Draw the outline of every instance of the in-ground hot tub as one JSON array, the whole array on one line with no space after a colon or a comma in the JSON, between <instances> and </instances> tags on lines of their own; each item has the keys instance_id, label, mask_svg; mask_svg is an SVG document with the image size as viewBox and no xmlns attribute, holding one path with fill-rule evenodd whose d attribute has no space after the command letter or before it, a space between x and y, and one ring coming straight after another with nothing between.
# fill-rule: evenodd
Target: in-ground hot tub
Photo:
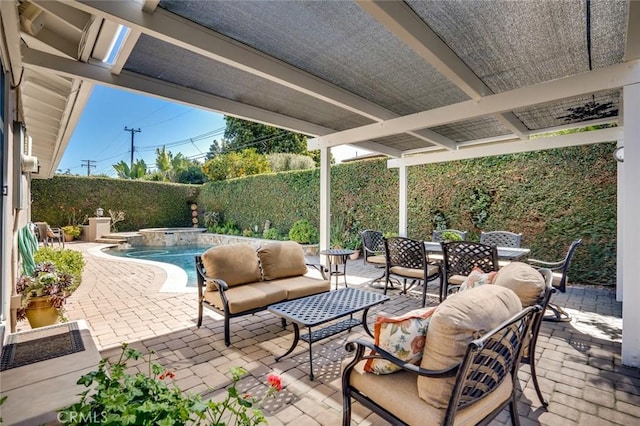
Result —
<instances>
[{"instance_id":1,"label":"in-ground hot tub","mask_svg":"<svg viewBox=\"0 0 640 426\"><path fill-rule=\"evenodd\" d=\"M198 244L198 235L199 235L206 231L206 228L188 228L151 228L138 230L141 235L142 235L143 245L150 246L159 246L194 245Z\"/></svg>"}]
</instances>

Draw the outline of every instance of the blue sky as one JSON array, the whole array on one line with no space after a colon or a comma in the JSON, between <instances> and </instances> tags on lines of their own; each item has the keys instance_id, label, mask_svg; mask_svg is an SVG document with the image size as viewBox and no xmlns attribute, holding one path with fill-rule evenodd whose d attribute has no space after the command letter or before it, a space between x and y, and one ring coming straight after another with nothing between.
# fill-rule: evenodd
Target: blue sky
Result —
<instances>
[{"instance_id":1,"label":"blue sky","mask_svg":"<svg viewBox=\"0 0 640 426\"><path fill-rule=\"evenodd\" d=\"M134 159L143 159L150 168L155 165L155 150L164 146L175 155L179 152L188 157L201 157L207 153L214 139L222 140L225 124L223 115L129 92L96 85L80 118L58 168L63 173L69 169L72 174L86 175L87 171L86 167L82 167L83 160L95 160L96 167L91 169L91 174L116 175L112 165L122 160L130 163L131 132L125 131L124 127L142 130L134 135L135 150ZM348 147L336 147L332 151L337 161L355 156L357 151ZM358 150L359 155L366 154L365 150Z\"/></svg>"}]
</instances>

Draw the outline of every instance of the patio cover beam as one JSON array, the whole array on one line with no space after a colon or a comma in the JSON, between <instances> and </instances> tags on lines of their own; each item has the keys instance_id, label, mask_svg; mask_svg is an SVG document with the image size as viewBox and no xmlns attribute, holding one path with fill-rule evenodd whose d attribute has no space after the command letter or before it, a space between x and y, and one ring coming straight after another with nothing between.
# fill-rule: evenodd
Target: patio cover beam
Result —
<instances>
[{"instance_id":1,"label":"patio cover beam","mask_svg":"<svg viewBox=\"0 0 640 426\"><path fill-rule=\"evenodd\" d=\"M491 156L512 154L558 148L606 142L615 142L623 137L624 127L614 127L586 132L582 132L556 136L537 138L525 141L504 142L495 144L487 144L461 149L455 152L439 152L387 160L388 168L411 166L467 159Z\"/></svg>"},{"instance_id":2,"label":"patio cover beam","mask_svg":"<svg viewBox=\"0 0 640 426\"><path fill-rule=\"evenodd\" d=\"M449 80L474 100L494 93L442 40L405 2L395 1L384 1L356 0L359 6L382 24L399 39L416 52ZM496 114L496 118L520 139L527 139L529 135L529 129L511 112Z\"/></svg>"},{"instance_id":3,"label":"patio cover beam","mask_svg":"<svg viewBox=\"0 0 640 426\"><path fill-rule=\"evenodd\" d=\"M70 78L77 78L85 81L144 94L222 113L310 135L320 135L332 133L335 129L328 128L284 115L248 105L221 97L200 92L129 72L124 72L119 75L112 74L108 68L97 64L86 64L35 50L27 47L22 47L22 54L25 67L41 71L49 71ZM360 147L384 153L388 155L397 157L401 155L400 151L374 142L363 142Z\"/></svg>"},{"instance_id":4,"label":"patio cover beam","mask_svg":"<svg viewBox=\"0 0 640 426\"><path fill-rule=\"evenodd\" d=\"M71 3L71 5L94 15L117 22L133 31L141 33L205 57L282 85L378 122L400 116L387 109L318 77L250 47L160 8L155 10L153 14L145 12L134 2L91 2L83 0ZM408 132L413 136L429 143L453 150L457 148L454 141L428 129L423 129L415 132Z\"/></svg>"},{"instance_id":5,"label":"patio cover beam","mask_svg":"<svg viewBox=\"0 0 640 426\"><path fill-rule=\"evenodd\" d=\"M635 60L572 76L541 83L510 91L492 95L476 100L470 100L393 119L363 126L308 140L309 149L316 149L389 136L428 127L432 127L518 109L605 90L617 89L623 86L640 82L640 60Z\"/></svg>"}]
</instances>

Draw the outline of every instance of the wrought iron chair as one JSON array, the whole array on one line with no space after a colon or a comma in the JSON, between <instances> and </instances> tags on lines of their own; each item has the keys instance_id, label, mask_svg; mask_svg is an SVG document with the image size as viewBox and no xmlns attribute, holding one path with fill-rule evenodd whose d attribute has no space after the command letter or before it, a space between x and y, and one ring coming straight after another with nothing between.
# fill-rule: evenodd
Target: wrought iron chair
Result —
<instances>
[{"instance_id":1,"label":"wrought iron chair","mask_svg":"<svg viewBox=\"0 0 640 426\"><path fill-rule=\"evenodd\" d=\"M452 242L441 242L443 257L443 278L442 299L446 299L449 293L449 286L457 286L461 285L474 268L478 267L484 272L498 271L499 266L496 246L468 241L454 241Z\"/></svg>"},{"instance_id":2,"label":"wrought iron chair","mask_svg":"<svg viewBox=\"0 0 640 426\"><path fill-rule=\"evenodd\" d=\"M538 305L525 309L469 343L462 361L451 368L436 371L425 369L401 360L370 342L359 340L346 343L346 351L355 352L355 358L346 364L342 374L343 426L349 426L351 422L351 399L355 400L392 424L408 425L406 406L419 411L420 424L434 424L453 425L457 417L464 417L461 422L473 420L473 424L487 424L509 405L512 424L519 425L516 396L516 382L523 346L532 324L534 315L541 309ZM436 408L414 394L415 385L408 382L419 377L439 378L455 377L455 384L445 408ZM354 368L361 361L372 357L388 360L403 370L390 375L358 374ZM405 404L392 404L387 400L389 393L376 389L392 389L403 393L402 398ZM495 391L494 398L487 397ZM496 391L500 389L509 389L505 392ZM374 355L367 354L371 349ZM478 415L483 417L476 422Z\"/></svg>"},{"instance_id":3,"label":"wrought iron chair","mask_svg":"<svg viewBox=\"0 0 640 426\"><path fill-rule=\"evenodd\" d=\"M394 237L384 239L384 245L386 262L384 295L386 294L387 288L390 282L393 277L403 280L403 294L407 292L407 281L411 280L410 288L418 282L422 282L422 308L426 303L426 293L428 282L439 278L439 301L442 301L442 294L443 280L440 265L429 262L425 248L424 241L420 240L415 240L403 237Z\"/></svg>"},{"instance_id":4,"label":"wrought iron chair","mask_svg":"<svg viewBox=\"0 0 640 426\"><path fill-rule=\"evenodd\" d=\"M522 234L505 231L492 231L488 232L481 232L480 238L480 242L484 244L494 245L502 247L511 247L520 248L521 246Z\"/></svg>"},{"instance_id":5,"label":"wrought iron chair","mask_svg":"<svg viewBox=\"0 0 640 426\"><path fill-rule=\"evenodd\" d=\"M61 228L52 228L45 222L34 222L37 228L36 230L38 238L38 242L42 242L45 247L49 245L50 243L52 247L55 241L64 248L65 247L64 234Z\"/></svg>"},{"instance_id":6,"label":"wrought iron chair","mask_svg":"<svg viewBox=\"0 0 640 426\"><path fill-rule=\"evenodd\" d=\"M548 407L548 403L543 397L537 378L535 360L537 340L546 308L549 306L549 302L552 295L557 290L552 286L553 278L553 273L548 269L538 269L545 281L545 290L537 301L537 305L541 307L540 311L536 312L533 318L530 333L530 337L528 345L526 343L522 354L521 363L529 365L532 379L534 387L541 404L545 407Z\"/></svg>"},{"instance_id":7,"label":"wrought iron chair","mask_svg":"<svg viewBox=\"0 0 640 426\"><path fill-rule=\"evenodd\" d=\"M432 241L436 242L440 242L444 241L442 235L443 233L447 232L451 232L459 235L460 236L462 241L466 240L467 235L467 231L463 231L452 229L446 229L444 230L434 230L432 233Z\"/></svg>"},{"instance_id":8,"label":"wrought iron chair","mask_svg":"<svg viewBox=\"0 0 640 426\"><path fill-rule=\"evenodd\" d=\"M382 231L368 229L361 232L360 235L362 242L364 263L373 265L377 268L385 268L386 264L386 260L384 254L384 239ZM383 280L385 276L385 271L378 277L372 280L367 283L370 285Z\"/></svg>"},{"instance_id":9,"label":"wrought iron chair","mask_svg":"<svg viewBox=\"0 0 640 426\"><path fill-rule=\"evenodd\" d=\"M566 287L568 280L568 270L573 256L578 247L582 244L582 239L578 239L573 241L569 248L565 257L563 260L555 262L550 262L534 259L528 259L527 263L536 268L545 268L550 269L553 273L553 286L562 293L566 293ZM549 303L548 309L553 312L553 316L545 316L544 321L563 322L567 322L571 321L571 316L560 306Z\"/></svg>"}]
</instances>

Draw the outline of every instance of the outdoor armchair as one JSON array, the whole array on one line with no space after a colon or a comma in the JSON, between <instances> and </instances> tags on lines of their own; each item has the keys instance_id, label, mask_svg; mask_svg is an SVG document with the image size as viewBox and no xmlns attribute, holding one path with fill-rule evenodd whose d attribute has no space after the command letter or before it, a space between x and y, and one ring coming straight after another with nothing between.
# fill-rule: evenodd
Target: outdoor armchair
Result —
<instances>
[{"instance_id":1,"label":"outdoor armchair","mask_svg":"<svg viewBox=\"0 0 640 426\"><path fill-rule=\"evenodd\" d=\"M64 248L65 243L64 240L64 234L61 228L52 228L45 222L34 222L37 228L36 230L38 238L38 242L42 242L44 246L48 246L50 243L52 247L55 240Z\"/></svg>"},{"instance_id":2,"label":"outdoor armchair","mask_svg":"<svg viewBox=\"0 0 640 426\"><path fill-rule=\"evenodd\" d=\"M505 231L492 231L488 232L481 232L480 238L480 242L484 244L493 245L501 247L511 247L520 248L521 246L522 234Z\"/></svg>"},{"instance_id":3,"label":"outdoor armchair","mask_svg":"<svg viewBox=\"0 0 640 426\"><path fill-rule=\"evenodd\" d=\"M545 268L551 270L553 273L553 286L562 293L566 293L566 287L568 280L568 270L572 259L577 249L582 243L582 239L578 239L573 241L568 250L566 256L562 260L555 262L551 262L534 259L528 259L527 263L536 268ZM570 315L561 307L555 304L550 303L547 308L552 311L554 315L545 317L545 321L562 322L567 322L571 321Z\"/></svg>"},{"instance_id":4,"label":"outdoor armchair","mask_svg":"<svg viewBox=\"0 0 640 426\"><path fill-rule=\"evenodd\" d=\"M512 424L519 424L516 396L516 381L523 345L529 333L534 315L541 310L539 306L523 308L514 292L498 286L488 286L482 289L472 289L444 301L433 314L426 335L426 341L419 366L401 360L370 341L358 340L347 342L346 350L355 354L354 359L343 362L342 385L343 407L343 426L351 425L351 402L355 400L392 424L430 425L487 424L509 405ZM401 370L390 374L381 375L365 372L368 360L385 360Z\"/></svg>"},{"instance_id":5,"label":"outdoor armchair","mask_svg":"<svg viewBox=\"0 0 640 426\"><path fill-rule=\"evenodd\" d=\"M443 257L443 291L442 298L446 299L449 293L449 286L460 286L475 267L479 268L486 273L493 271L498 271L499 266L496 246L489 245L476 242L466 241L453 241L451 242L441 242Z\"/></svg>"},{"instance_id":6,"label":"outdoor armchair","mask_svg":"<svg viewBox=\"0 0 640 426\"><path fill-rule=\"evenodd\" d=\"M440 265L435 263L430 263L425 250L424 240L415 240L403 237L392 237L384 239L384 245L386 262L384 294L385 294L392 278L402 279L403 283L403 291L406 295L407 289L407 281L411 279L412 285L418 282L422 282L422 308L426 303L426 293L428 282L439 278L439 300L442 301L442 289L443 283Z\"/></svg>"},{"instance_id":7,"label":"outdoor armchair","mask_svg":"<svg viewBox=\"0 0 640 426\"><path fill-rule=\"evenodd\" d=\"M373 265L377 268L384 268L386 264L386 260L384 254L384 239L382 231L368 229L361 232L360 235L362 242L364 263ZM385 276L384 271L380 276L368 282L370 285L378 281L381 281Z\"/></svg>"}]
</instances>

